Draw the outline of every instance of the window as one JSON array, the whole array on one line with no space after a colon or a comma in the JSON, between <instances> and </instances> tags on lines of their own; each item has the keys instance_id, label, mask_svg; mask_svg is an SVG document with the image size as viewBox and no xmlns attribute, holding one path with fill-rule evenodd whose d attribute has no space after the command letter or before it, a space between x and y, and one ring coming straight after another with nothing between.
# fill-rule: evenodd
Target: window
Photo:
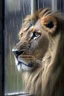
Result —
<instances>
[{"instance_id":1,"label":"window","mask_svg":"<svg viewBox=\"0 0 64 96\"><path fill-rule=\"evenodd\" d=\"M17 41L18 43L18 33L22 25L23 20L26 15L29 14L30 14L31 11L30 0L5 0L5 93L7 93L18 92L23 91L23 85L22 78L22 74L20 71L19 73L15 65L13 53L12 55L12 49L16 43ZM26 10L27 8L29 9L27 10ZM27 7L29 6L29 8Z\"/></svg>"},{"instance_id":2,"label":"window","mask_svg":"<svg viewBox=\"0 0 64 96\"><path fill-rule=\"evenodd\" d=\"M22 79L22 74L20 70L20 72L18 71L16 66L15 65L14 57L12 53L12 49L14 46L16 42L17 44L18 40L18 36L17 36L20 29L22 25L23 20L26 15L30 14L35 10L35 6L36 6L36 10L37 9L45 7L49 7L53 9L53 10L57 10L57 0L5 0L5 31L4 29L5 35L5 58L4 56L5 60L5 95L7 96L7 94L10 96L12 96L12 93L13 95L16 94L18 96L17 94L21 94L20 91L21 93L24 89L23 84L24 86L24 83ZM17 93L13 93L14 92L15 92Z\"/></svg>"}]
</instances>

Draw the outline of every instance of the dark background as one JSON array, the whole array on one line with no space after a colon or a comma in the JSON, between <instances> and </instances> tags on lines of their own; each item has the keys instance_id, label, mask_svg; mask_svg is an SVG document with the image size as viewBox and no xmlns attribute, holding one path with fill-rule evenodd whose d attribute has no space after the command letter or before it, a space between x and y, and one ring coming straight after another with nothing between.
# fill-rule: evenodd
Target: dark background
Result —
<instances>
[{"instance_id":1,"label":"dark background","mask_svg":"<svg viewBox=\"0 0 64 96\"><path fill-rule=\"evenodd\" d=\"M4 1L2 0L0 0L0 96L4 96Z\"/></svg>"},{"instance_id":2,"label":"dark background","mask_svg":"<svg viewBox=\"0 0 64 96\"><path fill-rule=\"evenodd\" d=\"M24 9L25 13L23 15L21 14L23 11L23 10L22 8L21 12L18 13L17 11L16 15L17 14L16 16L14 15L15 13L12 14L8 13L6 14L8 17L7 16L6 21L5 21L5 13L4 15L5 11L4 12L5 8L5 6L4 2L5 4L4 0L0 0L0 96L4 96L4 87L5 83L4 85L4 80L5 74L4 76L5 70L4 71L5 67L4 69L5 65L4 67L5 59L5 51L4 53L5 49L5 45L4 47L5 43L5 39L4 40L5 36L5 32L7 32L3 29L8 28L6 30L9 32L17 32L15 33L17 34L20 29L21 25L22 20L21 22L19 19L21 15L22 17L20 18L24 17L23 18L29 13L30 13L30 9L29 11L26 11L27 7L30 8L29 7L28 5L29 3L30 2L28 0L22 0L25 1L24 3L24 8L25 6L26 8ZM60 11L64 12L64 0L58 0L58 5L57 3L58 6L57 7ZM45 6L46 7L50 6L51 8L51 0L44 0L44 4ZM12 23L9 27L9 24L10 20L14 20L15 24L13 29ZM43 0L40 0L39 3L39 8L42 8L44 6L42 5L43 3L42 4L43 1ZM13 33L13 35L13 37L11 43L14 39L15 41L12 43L16 43L17 41L16 37L18 36L15 36L15 39L14 36L15 34ZM6 27L4 27L4 21L5 23L6 22ZM7 44L8 44L8 40L6 43ZM7 49L9 47L8 45ZM25 5L27 4L27 6L26 6ZM18 24L18 29L17 27ZM7 52L9 51L8 49ZM26 1L27 1L28 1L27 3ZM12 30L11 28L12 26ZM9 33L11 34L12 34L12 33Z\"/></svg>"}]
</instances>

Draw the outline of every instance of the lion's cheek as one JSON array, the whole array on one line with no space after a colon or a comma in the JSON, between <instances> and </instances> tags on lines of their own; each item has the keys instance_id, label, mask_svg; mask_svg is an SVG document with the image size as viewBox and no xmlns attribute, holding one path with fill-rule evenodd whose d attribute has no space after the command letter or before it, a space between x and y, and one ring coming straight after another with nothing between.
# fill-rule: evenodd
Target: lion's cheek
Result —
<instances>
[{"instance_id":1,"label":"lion's cheek","mask_svg":"<svg viewBox=\"0 0 64 96\"><path fill-rule=\"evenodd\" d=\"M39 59L42 58L47 51L47 49L49 45L49 41L47 37L43 36L40 37L42 38L40 38L37 40L36 40L32 43L30 48L33 56Z\"/></svg>"}]
</instances>

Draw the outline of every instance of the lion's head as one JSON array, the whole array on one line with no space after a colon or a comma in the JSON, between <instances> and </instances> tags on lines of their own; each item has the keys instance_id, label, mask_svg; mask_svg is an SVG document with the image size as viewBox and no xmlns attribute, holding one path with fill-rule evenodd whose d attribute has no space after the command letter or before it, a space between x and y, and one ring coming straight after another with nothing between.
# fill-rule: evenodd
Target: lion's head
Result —
<instances>
[{"instance_id":1,"label":"lion's head","mask_svg":"<svg viewBox=\"0 0 64 96\"><path fill-rule=\"evenodd\" d=\"M54 13L49 9L45 8L45 9L42 10L42 9L32 15L27 16L25 19L21 29L19 33L19 43L17 43L15 47L11 50L14 52L16 61L17 61L16 63L22 67L23 73L23 80L25 80L25 91L30 93L31 94L38 96L64 96L62 95L63 93L63 75L64 71L63 70L64 66L63 57L64 59L64 54L63 50L64 46L64 40L63 42L64 36L64 30L63 25L64 27L64 21L60 14L56 13Z\"/></svg>"}]
</instances>

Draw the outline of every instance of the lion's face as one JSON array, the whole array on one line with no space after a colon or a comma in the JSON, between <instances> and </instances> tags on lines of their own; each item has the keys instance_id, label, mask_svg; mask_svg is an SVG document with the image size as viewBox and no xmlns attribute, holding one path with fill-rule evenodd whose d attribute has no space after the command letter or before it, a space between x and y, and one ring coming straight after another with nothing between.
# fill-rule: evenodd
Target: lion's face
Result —
<instances>
[{"instance_id":1,"label":"lion's face","mask_svg":"<svg viewBox=\"0 0 64 96\"><path fill-rule=\"evenodd\" d=\"M22 66L22 69L27 71L29 70L33 70L33 69L38 67L41 66L42 59L45 55L45 54L47 51L50 44L49 43L49 36L47 35L52 34L54 34L57 28L57 21L55 17L51 15L51 11L51 10L46 9L41 12L40 13L38 17L39 18L35 20L35 18L38 16L34 16L26 18L25 22L22 28L19 33L19 41L20 39L19 43L17 43L15 47L14 47L12 51L14 52L16 61L17 64ZM46 16L45 13L45 12L47 12ZM47 14L50 14L50 15L47 16Z\"/></svg>"},{"instance_id":2,"label":"lion's face","mask_svg":"<svg viewBox=\"0 0 64 96\"><path fill-rule=\"evenodd\" d=\"M35 24L31 25L30 26L30 22L24 27L27 27L22 30L24 31L20 30L19 34L19 38L20 40L13 49L15 56L16 60L17 58L17 63L20 64L21 64L22 68L25 70L31 70L35 68L37 65L38 67L38 61L41 61L43 56L44 56L46 52L49 45L48 46L49 42L47 34L42 27L41 22L39 19Z\"/></svg>"}]
</instances>

